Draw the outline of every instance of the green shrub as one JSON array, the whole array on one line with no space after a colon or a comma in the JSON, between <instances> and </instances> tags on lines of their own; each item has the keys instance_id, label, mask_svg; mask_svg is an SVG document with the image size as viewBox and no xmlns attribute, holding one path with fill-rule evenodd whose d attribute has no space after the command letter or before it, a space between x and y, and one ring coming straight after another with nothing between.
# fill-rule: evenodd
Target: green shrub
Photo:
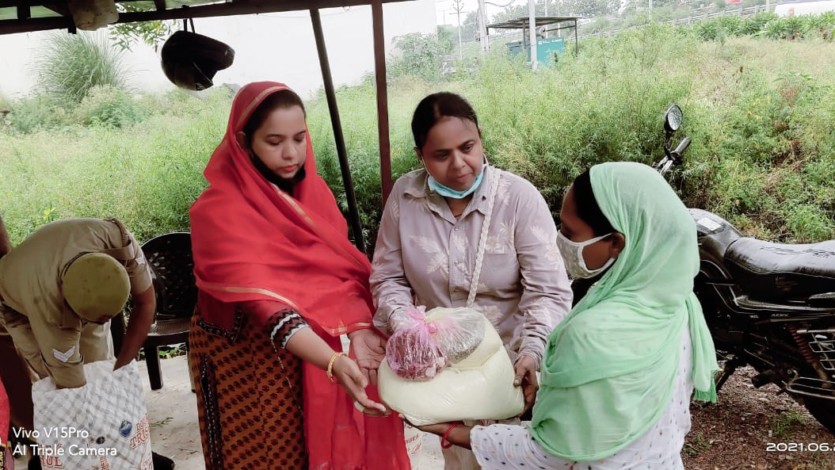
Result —
<instances>
[{"instance_id":1,"label":"green shrub","mask_svg":"<svg viewBox=\"0 0 835 470\"><path fill-rule=\"evenodd\" d=\"M767 24L770 22L778 19L777 15L771 12L762 12L750 17L742 23L742 27L740 31L742 35L756 35L761 34Z\"/></svg>"},{"instance_id":2,"label":"green shrub","mask_svg":"<svg viewBox=\"0 0 835 470\"><path fill-rule=\"evenodd\" d=\"M792 16L781 19L785 24L785 30L786 34L785 38L790 39L799 39L805 37L805 36L809 29L809 23L808 16Z\"/></svg>"},{"instance_id":3,"label":"green shrub","mask_svg":"<svg viewBox=\"0 0 835 470\"><path fill-rule=\"evenodd\" d=\"M73 115L65 110L65 103L53 96L35 96L14 101L10 105L11 110L7 118L12 129L21 133L31 133L41 129L49 129L71 125Z\"/></svg>"},{"instance_id":4,"label":"green shrub","mask_svg":"<svg viewBox=\"0 0 835 470\"><path fill-rule=\"evenodd\" d=\"M137 103L145 115L164 115L187 118L198 114L207 107L215 109L218 105L224 106L231 102L235 92L225 84L200 92L192 92L178 88L174 88L162 94L142 96Z\"/></svg>"},{"instance_id":5,"label":"green shrub","mask_svg":"<svg viewBox=\"0 0 835 470\"><path fill-rule=\"evenodd\" d=\"M822 38L831 41L833 37L833 30L835 27L835 12L830 11L817 15L813 15L806 17L807 23L807 29Z\"/></svg>"},{"instance_id":6,"label":"green shrub","mask_svg":"<svg viewBox=\"0 0 835 470\"><path fill-rule=\"evenodd\" d=\"M754 17L746 19L733 15L728 15L702 21L696 24L695 29L698 35L702 40L709 41L713 41L718 40L723 41L727 38L733 36L752 35L758 33L762 27L760 23L765 18L760 18ZM771 18L774 14L766 13L765 15Z\"/></svg>"},{"instance_id":7,"label":"green shrub","mask_svg":"<svg viewBox=\"0 0 835 470\"><path fill-rule=\"evenodd\" d=\"M717 21L706 20L698 23L695 27L696 33L698 34L699 38L705 41L713 41L718 39L720 34L720 28Z\"/></svg>"},{"instance_id":8,"label":"green shrub","mask_svg":"<svg viewBox=\"0 0 835 470\"><path fill-rule=\"evenodd\" d=\"M762 36L776 40L794 40L815 37L831 40L833 28L835 28L835 14L829 12L819 15L809 15L785 17L780 17L770 12L763 12L747 18L743 18L736 16L724 16L702 21L696 24L694 29L699 37L706 41L722 40L731 36Z\"/></svg>"},{"instance_id":9,"label":"green shrub","mask_svg":"<svg viewBox=\"0 0 835 470\"><path fill-rule=\"evenodd\" d=\"M75 110L78 122L87 126L124 127L139 122L142 118L142 112L139 106L128 93L120 89L106 85L93 87Z\"/></svg>"},{"instance_id":10,"label":"green shrub","mask_svg":"<svg viewBox=\"0 0 835 470\"><path fill-rule=\"evenodd\" d=\"M737 16L723 16L716 19L720 29L728 36L737 36L742 34L746 20Z\"/></svg>"}]
</instances>

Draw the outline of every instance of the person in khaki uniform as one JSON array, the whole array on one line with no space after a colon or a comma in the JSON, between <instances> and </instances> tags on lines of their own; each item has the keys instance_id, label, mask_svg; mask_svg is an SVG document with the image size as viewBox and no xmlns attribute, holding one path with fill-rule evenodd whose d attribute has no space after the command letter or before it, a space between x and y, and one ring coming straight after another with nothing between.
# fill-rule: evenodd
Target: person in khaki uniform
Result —
<instances>
[{"instance_id":1,"label":"person in khaki uniform","mask_svg":"<svg viewBox=\"0 0 835 470\"><path fill-rule=\"evenodd\" d=\"M67 219L48 224L35 232L0 260L0 314L17 348L34 372L41 378L50 376L59 388L74 388L86 385L83 364L113 358L113 348L109 333L109 319L120 313L127 299L126 280L133 299L133 307L124 343L115 364L116 370L135 358L153 321L155 306L155 296L150 272L138 242L117 219ZM98 285L86 292L79 284L85 282L81 276Z\"/></svg>"},{"instance_id":2,"label":"person in khaki uniform","mask_svg":"<svg viewBox=\"0 0 835 470\"><path fill-rule=\"evenodd\" d=\"M138 242L118 219L69 219L53 222L40 228L12 250L0 218L0 327L5 327L20 355L30 367L34 380L50 376L58 388L76 388L86 385L83 364L114 358L109 325L110 319L120 313L131 296L133 305L125 338L115 362L114 370L126 365L136 357L153 322L156 303L151 273ZM174 468L173 460L154 454L155 468Z\"/></svg>"}]
</instances>

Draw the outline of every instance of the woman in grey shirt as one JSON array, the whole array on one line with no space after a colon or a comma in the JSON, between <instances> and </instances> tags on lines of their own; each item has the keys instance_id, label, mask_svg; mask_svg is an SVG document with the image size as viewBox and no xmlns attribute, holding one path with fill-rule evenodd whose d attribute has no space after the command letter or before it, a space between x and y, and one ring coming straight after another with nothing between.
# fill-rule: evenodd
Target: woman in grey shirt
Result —
<instances>
[{"instance_id":1,"label":"woman in grey shirt","mask_svg":"<svg viewBox=\"0 0 835 470\"><path fill-rule=\"evenodd\" d=\"M490 196L496 177L495 194L475 302L498 331L515 366L516 376L515 384L523 387L527 408L533 403L538 386L536 376L548 334L571 308L572 292L556 242L557 230L546 203L535 187L523 178L487 165L476 113L465 99L452 93L437 93L422 99L411 120L416 154L425 167L411 172L397 180L385 207L377 239L372 268L371 287L377 309L374 320L376 326L388 334L409 323L404 314L409 307L463 307L467 301L483 224L490 209ZM462 448L443 450L447 469L479 468L471 453Z\"/></svg>"}]
</instances>

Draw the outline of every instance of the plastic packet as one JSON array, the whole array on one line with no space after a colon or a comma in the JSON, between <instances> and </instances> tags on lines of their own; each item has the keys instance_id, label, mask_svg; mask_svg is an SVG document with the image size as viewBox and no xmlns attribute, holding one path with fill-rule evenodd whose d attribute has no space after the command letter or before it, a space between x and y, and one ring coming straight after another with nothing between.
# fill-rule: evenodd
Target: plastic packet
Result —
<instances>
[{"instance_id":1,"label":"plastic packet","mask_svg":"<svg viewBox=\"0 0 835 470\"><path fill-rule=\"evenodd\" d=\"M407 310L404 320L405 325L400 328L389 338L386 349L386 358L389 366L396 375L402 378L412 380L429 380L436 376L447 365L454 364L470 355L478 346L484 337L484 325L482 313L469 309L439 309L442 313L426 316L421 307Z\"/></svg>"}]
</instances>

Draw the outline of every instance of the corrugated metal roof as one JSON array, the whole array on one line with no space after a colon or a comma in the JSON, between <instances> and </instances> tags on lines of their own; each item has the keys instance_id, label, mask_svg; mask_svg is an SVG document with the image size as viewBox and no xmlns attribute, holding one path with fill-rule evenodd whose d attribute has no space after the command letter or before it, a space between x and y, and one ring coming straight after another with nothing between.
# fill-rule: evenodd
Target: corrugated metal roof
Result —
<instances>
[{"instance_id":1,"label":"corrugated metal roof","mask_svg":"<svg viewBox=\"0 0 835 470\"><path fill-rule=\"evenodd\" d=\"M521 17L509 21L488 25L487 28L500 29L527 29L529 26L529 17ZM535 18L535 26L538 27L568 21L574 21L581 18L576 16L539 16Z\"/></svg>"}]
</instances>

